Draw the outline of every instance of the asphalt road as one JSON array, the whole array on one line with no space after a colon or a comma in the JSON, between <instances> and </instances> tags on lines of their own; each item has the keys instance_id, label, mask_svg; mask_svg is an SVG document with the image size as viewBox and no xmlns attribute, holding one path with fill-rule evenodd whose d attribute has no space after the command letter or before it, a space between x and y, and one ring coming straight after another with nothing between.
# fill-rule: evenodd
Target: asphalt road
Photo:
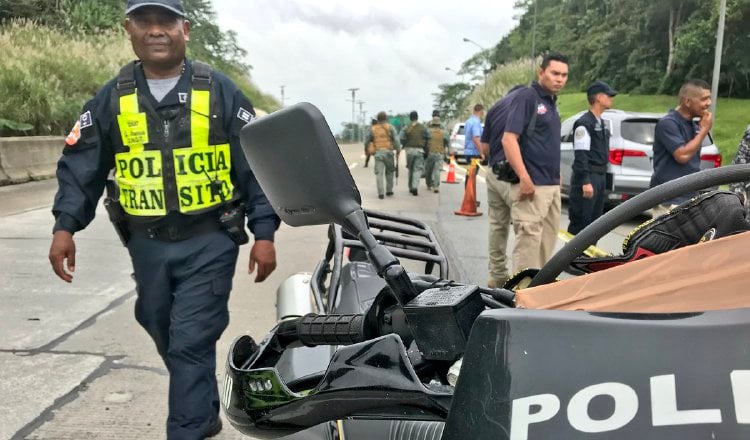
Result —
<instances>
[{"instance_id":1,"label":"asphalt road","mask_svg":"<svg viewBox=\"0 0 750 440\"><path fill-rule=\"evenodd\" d=\"M53 220L50 209L57 182L52 180L0 188L0 266L2 270L0 289L0 408L0 439L164 439L164 422L166 417L167 373L148 336L132 318L135 295L128 252L120 245L101 205L93 224L76 236L77 258L74 282L66 285L52 273L47 258ZM432 226L449 257L451 278L465 282L485 284L487 275L487 215L472 218L456 216L464 194L464 185L442 185L440 194L428 193L423 185L419 197L408 193L404 163L394 197L378 200L371 168L363 168L362 145L344 145L342 151L361 192L364 207L393 212L417 218ZM256 284L247 273L249 245L241 250L230 303L231 323L219 342L217 359L219 382L229 344L237 335L250 334L259 339L275 324L275 289L289 275L311 271L324 252L326 241L325 227L292 228L282 225L276 237L278 268L265 282ZM632 228L633 224L621 227L600 241L600 247L617 253L624 234ZM478 179L479 212L486 208L484 177ZM217 439L245 439L227 425Z\"/></svg>"}]
</instances>

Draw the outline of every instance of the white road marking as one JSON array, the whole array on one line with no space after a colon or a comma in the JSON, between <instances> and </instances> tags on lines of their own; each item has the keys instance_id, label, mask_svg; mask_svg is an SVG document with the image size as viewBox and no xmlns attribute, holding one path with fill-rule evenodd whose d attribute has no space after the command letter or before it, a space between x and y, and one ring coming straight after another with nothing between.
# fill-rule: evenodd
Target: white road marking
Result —
<instances>
[{"instance_id":1,"label":"white road marking","mask_svg":"<svg viewBox=\"0 0 750 440\"><path fill-rule=\"evenodd\" d=\"M357 167L358 163L356 162L355 162L351 164L350 163L349 168L350 170L355 169L353 168Z\"/></svg>"}]
</instances>

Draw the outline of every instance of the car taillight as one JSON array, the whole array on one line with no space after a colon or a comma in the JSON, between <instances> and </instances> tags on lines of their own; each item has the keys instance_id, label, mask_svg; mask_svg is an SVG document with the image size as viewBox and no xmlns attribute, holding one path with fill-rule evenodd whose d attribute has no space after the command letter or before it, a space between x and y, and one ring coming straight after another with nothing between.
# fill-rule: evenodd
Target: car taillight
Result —
<instances>
[{"instance_id":1,"label":"car taillight","mask_svg":"<svg viewBox=\"0 0 750 440\"><path fill-rule=\"evenodd\" d=\"M645 157L646 153L642 151L636 150L621 149L611 148L609 152L609 162L614 165L622 165L623 159L625 157Z\"/></svg>"},{"instance_id":2,"label":"car taillight","mask_svg":"<svg viewBox=\"0 0 750 440\"><path fill-rule=\"evenodd\" d=\"M722 156L719 154L704 154L700 156L701 161L706 161L713 162L714 166L714 168L717 168L721 166L722 162Z\"/></svg>"}]
</instances>

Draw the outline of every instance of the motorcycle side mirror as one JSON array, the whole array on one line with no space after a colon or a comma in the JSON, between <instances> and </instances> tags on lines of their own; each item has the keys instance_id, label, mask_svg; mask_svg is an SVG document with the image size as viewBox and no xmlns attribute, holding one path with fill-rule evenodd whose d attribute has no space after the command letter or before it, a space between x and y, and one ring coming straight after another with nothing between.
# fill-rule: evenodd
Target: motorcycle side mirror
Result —
<instances>
[{"instance_id":1,"label":"motorcycle side mirror","mask_svg":"<svg viewBox=\"0 0 750 440\"><path fill-rule=\"evenodd\" d=\"M279 217L290 226L302 226L334 223L346 225L348 215L361 210L361 196L339 148L321 111L310 103L298 103L247 124L240 132L240 139L243 150L260 185Z\"/></svg>"},{"instance_id":2,"label":"motorcycle side mirror","mask_svg":"<svg viewBox=\"0 0 750 440\"><path fill-rule=\"evenodd\" d=\"M380 276L384 278L402 306L417 294L406 272L396 259L382 244L378 243L368 227L367 220L361 205L361 197L348 167L322 113L311 103L299 103L252 122L241 129L240 136L241 145L255 176L275 211L284 222L292 226L300 226L336 223L358 238L364 244L370 259Z\"/></svg>"}]
</instances>

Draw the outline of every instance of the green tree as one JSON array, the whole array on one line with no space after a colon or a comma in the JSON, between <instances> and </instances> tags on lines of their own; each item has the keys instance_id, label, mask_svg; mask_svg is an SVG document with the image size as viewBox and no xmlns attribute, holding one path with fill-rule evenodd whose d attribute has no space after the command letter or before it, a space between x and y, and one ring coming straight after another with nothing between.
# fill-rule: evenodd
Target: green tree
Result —
<instances>
[{"instance_id":1,"label":"green tree","mask_svg":"<svg viewBox=\"0 0 750 440\"><path fill-rule=\"evenodd\" d=\"M435 107L441 110L444 120L448 121L453 119L459 115L462 109L464 100L468 97L472 89L470 85L466 83L459 82L448 84L439 84L439 93L433 93Z\"/></svg>"},{"instance_id":2,"label":"green tree","mask_svg":"<svg viewBox=\"0 0 750 440\"><path fill-rule=\"evenodd\" d=\"M712 73L719 0L667 0L655 2L650 0L518 0L515 6L520 12L518 25L493 47L490 57L494 65L500 65L529 55L531 51L534 16L534 5L536 1L536 55L552 49L571 56L569 88L581 90L590 82L597 79L607 80L623 92L673 94L686 79L693 77L710 79ZM746 55L750 50L750 0L728 0L720 94L725 96L750 97L750 61Z\"/></svg>"}]
</instances>

